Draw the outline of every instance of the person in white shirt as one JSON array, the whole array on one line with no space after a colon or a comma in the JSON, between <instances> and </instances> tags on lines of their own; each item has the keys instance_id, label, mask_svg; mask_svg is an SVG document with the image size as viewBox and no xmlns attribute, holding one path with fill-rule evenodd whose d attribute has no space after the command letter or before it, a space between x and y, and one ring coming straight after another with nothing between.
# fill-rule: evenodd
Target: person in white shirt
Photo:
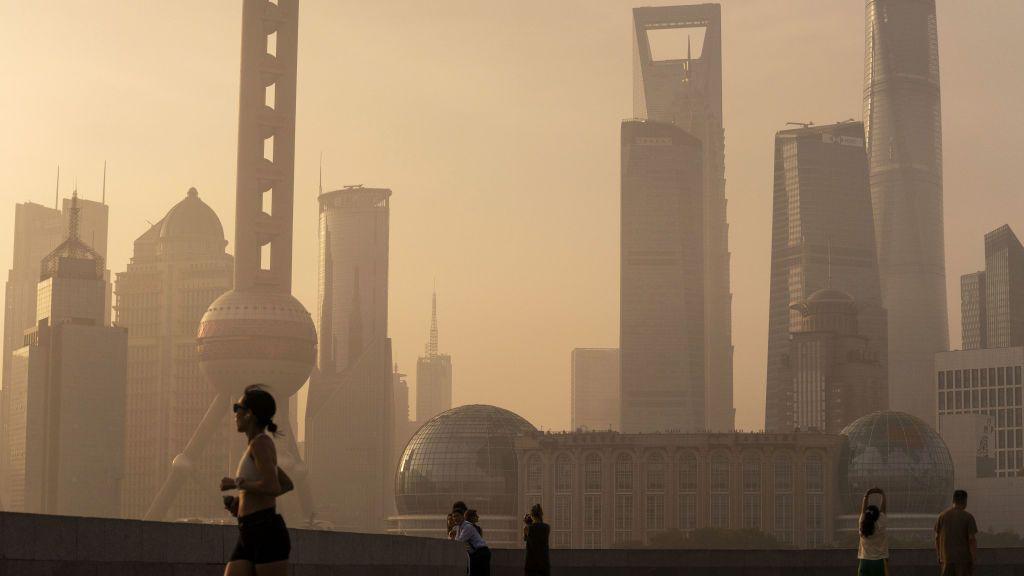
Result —
<instances>
[{"instance_id":1,"label":"person in white shirt","mask_svg":"<svg viewBox=\"0 0 1024 576\"><path fill-rule=\"evenodd\" d=\"M474 525L466 519L466 509L459 507L454 507L452 514L454 529L451 533L452 540L462 542L466 545L469 558L469 564L468 575L473 576L489 576L491 555L488 545Z\"/></svg>"},{"instance_id":2,"label":"person in white shirt","mask_svg":"<svg viewBox=\"0 0 1024 576\"><path fill-rule=\"evenodd\" d=\"M886 527L886 497L884 491L878 487L867 490L863 498L859 520L858 576L888 576L888 560L889 556ZM881 498L879 507L869 503L872 494L878 494Z\"/></svg>"}]
</instances>

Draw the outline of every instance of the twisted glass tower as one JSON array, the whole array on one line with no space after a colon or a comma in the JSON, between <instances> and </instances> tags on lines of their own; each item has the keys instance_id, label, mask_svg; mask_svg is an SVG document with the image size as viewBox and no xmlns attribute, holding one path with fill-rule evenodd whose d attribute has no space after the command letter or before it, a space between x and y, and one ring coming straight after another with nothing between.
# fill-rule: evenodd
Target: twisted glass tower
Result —
<instances>
[{"instance_id":1,"label":"twisted glass tower","mask_svg":"<svg viewBox=\"0 0 1024 576\"><path fill-rule=\"evenodd\" d=\"M890 409L906 412L934 425L936 409L931 375L935 353L948 349L948 336L944 257L940 92L935 0L866 0L864 120L870 184L883 303L888 312Z\"/></svg>"}]
</instances>

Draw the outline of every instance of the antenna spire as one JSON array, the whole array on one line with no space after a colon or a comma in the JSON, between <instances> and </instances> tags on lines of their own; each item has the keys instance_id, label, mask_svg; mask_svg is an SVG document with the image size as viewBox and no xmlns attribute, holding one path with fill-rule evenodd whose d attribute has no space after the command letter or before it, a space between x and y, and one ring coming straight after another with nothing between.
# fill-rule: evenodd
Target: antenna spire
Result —
<instances>
[{"instance_id":1,"label":"antenna spire","mask_svg":"<svg viewBox=\"0 0 1024 576\"><path fill-rule=\"evenodd\" d=\"M101 203L105 205L106 178L107 170L107 162L105 159L104 164L103 171L102 194L101 199Z\"/></svg>"},{"instance_id":2,"label":"antenna spire","mask_svg":"<svg viewBox=\"0 0 1024 576\"><path fill-rule=\"evenodd\" d=\"M428 357L432 358L438 356L438 337L437 316L436 293L436 283L435 286L432 297L432 308L430 330L426 353Z\"/></svg>"},{"instance_id":3,"label":"antenna spire","mask_svg":"<svg viewBox=\"0 0 1024 576\"><path fill-rule=\"evenodd\" d=\"M60 172L60 167L58 163L57 170L56 186L55 193L55 203L54 208L55 210L59 209L59 194Z\"/></svg>"},{"instance_id":4,"label":"antenna spire","mask_svg":"<svg viewBox=\"0 0 1024 576\"><path fill-rule=\"evenodd\" d=\"M320 152L319 175L319 194L323 195L323 151Z\"/></svg>"},{"instance_id":5,"label":"antenna spire","mask_svg":"<svg viewBox=\"0 0 1024 576\"><path fill-rule=\"evenodd\" d=\"M79 240L80 233L79 230L80 226L77 187L77 182L73 192L69 213L69 239L75 240Z\"/></svg>"}]
</instances>

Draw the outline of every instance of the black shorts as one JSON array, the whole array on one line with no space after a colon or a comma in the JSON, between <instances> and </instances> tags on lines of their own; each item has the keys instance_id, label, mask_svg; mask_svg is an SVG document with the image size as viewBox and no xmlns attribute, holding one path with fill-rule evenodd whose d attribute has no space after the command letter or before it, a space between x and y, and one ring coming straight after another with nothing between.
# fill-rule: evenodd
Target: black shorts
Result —
<instances>
[{"instance_id":1,"label":"black shorts","mask_svg":"<svg viewBox=\"0 0 1024 576\"><path fill-rule=\"evenodd\" d=\"M256 565L284 561L289 558L290 550L290 540L287 528L283 519L274 508L269 508L238 518L239 537L229 561L243 560L248 561Z\"/></svg>"}]
</instances>

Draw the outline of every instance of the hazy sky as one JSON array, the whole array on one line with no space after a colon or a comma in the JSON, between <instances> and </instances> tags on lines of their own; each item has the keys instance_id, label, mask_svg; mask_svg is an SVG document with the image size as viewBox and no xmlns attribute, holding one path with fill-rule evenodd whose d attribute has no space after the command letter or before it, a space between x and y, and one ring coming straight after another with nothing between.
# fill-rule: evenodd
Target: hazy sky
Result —
<instances>
[{"instance_id":1,"label":"hazy sky","mask_svg":"<svg viewBox=\"0 0 1024 576\"><path fill-rule=\"evenodd\" d=\"M309 310L315 310L317 165L323 151L326 187L360 184L392 188L390 332L402 371L411 372L427 338L431 285L437 278L442 351L453 354L456 404L486 402L513 409L544 429L569 426L569 359L571 348L618 345L619 122L632 114L632 6L667 3L597 0L301 0L298 87L294 291ZM69 195L75 176L82 196L98 199L104 159L109 161L107 197L111 207L110 268L124 271L134 240L194 186L220 216L232 241L241 0L0 0L3 129L0 149L0 270L10 269L14 202L52 203L56 165L62 166L62 193ZM773 136L788 121L830 122L862 116L863 4L862 0L728 0L723 3L724 95L728 212L732 261L737 427L762 428L767 321ZM943 114L947 265L952 344L960 343L958 275L983 267L983 233L1006 222L1024 235L1024 202L1020 182L1024 127L1024 38L1019 33L1024 3L1017 0L939 0L938 7Z\"/></svg>"}]
</instances>

